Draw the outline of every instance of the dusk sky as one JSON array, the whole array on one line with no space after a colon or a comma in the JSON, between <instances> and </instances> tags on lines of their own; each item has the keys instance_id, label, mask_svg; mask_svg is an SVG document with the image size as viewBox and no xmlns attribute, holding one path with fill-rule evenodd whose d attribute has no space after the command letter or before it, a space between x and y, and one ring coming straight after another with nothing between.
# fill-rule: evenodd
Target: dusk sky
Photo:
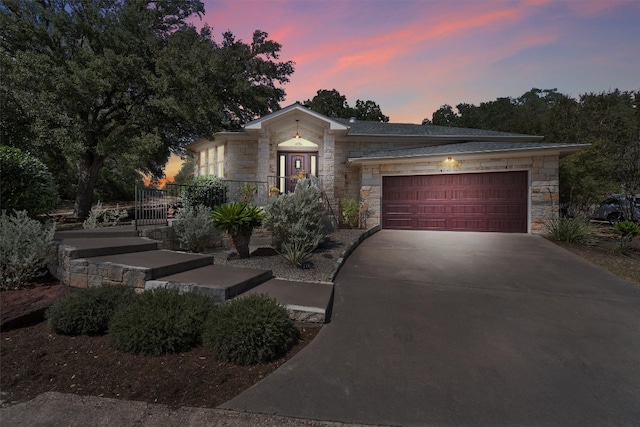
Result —
<instances>
[{"instance_id":1,"label":"dusk sky","mask_svg":"<svg viewBox=\"0 0 640 427\"><path fill-rule=\"evenodd\" d=\"M282 44L280 60L295 62L295 72L284 88L288 96L281 106L312 98L319 89L337 89L353 107L357 99L376 101L392 122L420 123L444 104L455 105L462 102L476 104L502 97L517 97L534 87L541 89L557 88L559 92L575 97L588 92L606 92L617 88L621 90L640 90L640 0L455 0L282 0L205 0L205 16L194 24L212 26L215 41L221 41L223 32L229 30L248 44L255 29L267 32L270 38Z\"/></svg>"}]
</instances>

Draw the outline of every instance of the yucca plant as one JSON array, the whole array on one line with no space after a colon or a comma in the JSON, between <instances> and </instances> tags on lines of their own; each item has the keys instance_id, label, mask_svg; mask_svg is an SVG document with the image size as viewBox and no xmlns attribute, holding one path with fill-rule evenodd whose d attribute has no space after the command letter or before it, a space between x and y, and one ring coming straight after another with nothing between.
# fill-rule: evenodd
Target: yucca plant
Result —
<instances>
[{"instance_id":1,"label":"yucca plant","mask_svg":"<svg viewBox=\"0 0 640 427\"><path fill-rule=\"evenodd\" d=\"M261 208L243 203L234 202L217 206L213 211L211 216L218 229L227 233L230 237L233 244L237 251L240 258L249 258L249 242L253 229L260 226L264 217L264 214Z\"/></svg>"}]
</instances>

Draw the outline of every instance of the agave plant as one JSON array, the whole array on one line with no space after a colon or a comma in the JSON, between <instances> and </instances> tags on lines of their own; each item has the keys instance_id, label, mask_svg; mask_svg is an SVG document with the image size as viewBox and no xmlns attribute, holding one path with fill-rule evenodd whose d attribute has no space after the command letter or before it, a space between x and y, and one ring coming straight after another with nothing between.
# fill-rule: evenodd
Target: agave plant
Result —
<instances>
[{"instance_id":1,"label":"agave plant","mask_svg":"<svg viewBox=\"0 0 640 427\"><path fill-rule=\"evenodd\" d=\"M249 242L253 229L260 226L264 217L264 214L261 208L243 203L235 202L219 205L213 210L211 216L218 229L225 232L229 235L234 246L238 252L239 258L245 258L249 257Z\"/></svg>"}]
</instances>

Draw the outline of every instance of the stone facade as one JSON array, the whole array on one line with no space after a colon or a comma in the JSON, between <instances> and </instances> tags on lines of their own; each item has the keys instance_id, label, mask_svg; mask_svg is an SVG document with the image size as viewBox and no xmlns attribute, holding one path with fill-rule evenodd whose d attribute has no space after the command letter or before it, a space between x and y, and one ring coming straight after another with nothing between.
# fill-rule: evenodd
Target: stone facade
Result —
<instances>
[{"instance_id":1,"label":"stone facade","mask_svg":"<svg viewBox=\"0 0 640 427\"><path fill-rule=\"evenodd\" d=\"M528 146L526 154L519 154L517 143L541 143L542 137L486 131L467 129L460 135L454 135L445 131L423 132L426 128L419 125L387 124L391 127L383 128L362 122L360 128L357 121L338 121L325 117L296 104L247 124L244 132L218 134L214 141L199 141L188 149L200 155L205 160L209 149L225 146L225 179L267 182L279 173L278 151L317 151L317 174L333 211L338 213L341 199L363 199L367 220L363 227L369 228L380 224L382 177L396 175L423 175L449 173L470 173L504 171L527 171L529 175L529 232L540 233L546 220L556 218L558 214L559 190L558 168L560 155L570 154L570 149L540 145L540 149ZM435 155L407 158L391 158L375 162L363 158L370 153L390 150L423 147L439 147L445 145L487 140L494 142L506 142L507 149L479 151L476 155L469 151L456 157L455 168L443 166L444 157ZM297 148L293 134L300 135L307 144ZM201 167L199 171L212 169Z\"/></svg>"}]
</instances>

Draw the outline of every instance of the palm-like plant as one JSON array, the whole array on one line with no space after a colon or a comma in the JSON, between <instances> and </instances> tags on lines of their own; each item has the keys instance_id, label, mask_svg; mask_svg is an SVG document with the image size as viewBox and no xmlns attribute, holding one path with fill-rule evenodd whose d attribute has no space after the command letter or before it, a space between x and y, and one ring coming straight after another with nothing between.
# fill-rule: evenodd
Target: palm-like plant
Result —
<instances>
[{"instance_id":1,"label":"palm-like plant","mask_svg":"<svg viewBox=\"0 0 640 427\"><path fill-rule=\"evenodd\" d=\"M264 214L261 208L243 203L235 202L219 205L213 210L211 216L218 229L227 233L236 249L240 258L245 258L249 257L249 242L253 229L260 226L264 217Z\"/></svg>"}]
</instances>

